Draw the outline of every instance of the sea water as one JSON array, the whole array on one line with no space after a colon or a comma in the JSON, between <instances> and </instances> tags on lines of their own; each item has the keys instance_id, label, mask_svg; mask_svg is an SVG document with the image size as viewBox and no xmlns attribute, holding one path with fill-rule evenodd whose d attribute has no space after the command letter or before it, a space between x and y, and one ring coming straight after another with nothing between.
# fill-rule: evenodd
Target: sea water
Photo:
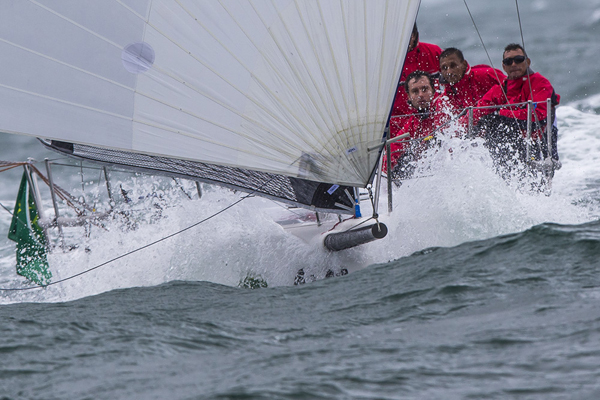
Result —
<instances>
[{"instance_id":1,"label":"sea water","mask_svg":"<svg viewBox=\"0 0 600 400\"><path fill-rule=\"evenodd\" d=\"M507 185L494 174L483 146L449 138L432 158L438 167L434 172L394 189L394 214L381 214L390 230L387 239L333 255L291 236L270 219L273 203L252 197L172 238L166 236L204 220L240 199L239 193L206 187L201 201L184 199L175 207L162 207L155 197L142 197L143 191L157 186L140 178L140 189L125 186L149 211L134 230L112 225L108 230L92 228L89 239L80 232L79 247L67 253L55 252L49 258L55 280L67 278L129 252L133 253L83 275L43 290L0 292L0 399L434 399L600 399L600 100L599 44L600 0L537 1L519 2L524 39L534 69L549 78L562 98L558 111L562 168L556 172L551 196L532 195ZM485 52L462 0L423 0L418 21L422 41L461 48L472 65L491 62L498 68L504 44L521 41L515 2L467 1L490 58ZM31 139L3 135L0 159L16 161L57 157ZM0 287L25 288L23 279L15 275L14 243L0 240ZM0 202L10 209L14 204L21 172L16 170L0 174ZM251 290L238 287L246 276L259 277L269 287ZM318 280L302 286L292 286L299 267ZM323 280L327 271L352 266L350 275ZM7 232L11 215L0 209L0 231ZM167 198L175 192L160 188Z\"/></svg>"}]
</instances>

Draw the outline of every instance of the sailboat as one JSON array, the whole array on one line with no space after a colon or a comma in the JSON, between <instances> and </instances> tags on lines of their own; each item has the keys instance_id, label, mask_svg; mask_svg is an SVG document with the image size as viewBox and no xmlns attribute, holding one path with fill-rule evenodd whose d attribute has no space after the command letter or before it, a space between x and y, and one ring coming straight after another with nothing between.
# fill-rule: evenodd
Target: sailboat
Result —
<instances>
[{"instance_id":1,"label":"sailboat","mask_svg":"<svg viewBox=\"0 0 600 400\"><path fill-rule=\"evenodd\" d=\"M340 235L329 241L330 250L340 250L386 236L385 225L378 219L376 200L371 214L361 218L358 188L367 188L378 196L381 166L391 108L420 0L308 0L304 1L210 0L110 0L99 2L27 0L6 0L0 4L0 46L3 56L3 67L0 71L0 131L39 137L45 146L71 157L122 168L219 185L317 212L356 217L335 227ZM375 222L365 229L364 221L373 218Z\"/></svg>"}]
</instances>

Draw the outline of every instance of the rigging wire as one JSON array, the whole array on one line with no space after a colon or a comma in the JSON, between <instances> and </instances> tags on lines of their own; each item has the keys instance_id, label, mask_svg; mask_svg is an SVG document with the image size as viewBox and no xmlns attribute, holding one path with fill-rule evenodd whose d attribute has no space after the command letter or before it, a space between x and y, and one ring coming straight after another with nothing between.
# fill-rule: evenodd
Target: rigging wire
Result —
<instances>
[{"instance_id":1,"label":"rigging wire","mask_svg":"<svg viewBox=\"0 0 600 400\"><path fill-rule=\"evenodd\" d=\"M515 0L516 9L519 25L521 40L523 48L525 49L524 37L523 32L522 26L520 13L519 9L518 0Z\"/></svg>"},{"instance_id":2,"label":"rigging wire","mask_svg":"<svg viewBox=\"0 0 600 400\"><path fill-rule=\"evenodd\" d=\"M479 30L473 16L467 3L467 0L463 0L464 3L470 18L476 31L487 57L490 64L494 69L495 71L495 68L492 61ZM496 77L499 82L499 78L496 72Z\"/></svg>"},{"instance_id":3,"label":"rigging wire","mask_svg":"<svg viewBox=\"0 0 600 400\"><path fill-rule=\"evenodd\" d=\"M13 212L11 211L5 206L0 202L0 207L1 207L5 210L12 216L14 216Z\"/></svg>"},{"instance_id":4,"label":"rigging wire","mask_svg":"<svg viewBox=\"0 0 600 400\"><path fill-rule=\"evenodd\" d=\"M468 13L470 17L474 27L478 35L487 57L494 72L497 81L500 82L499 77L484 42L473 16L467 4L467 0L463 0ZM500 85L503 94L507 103L510 104L507 95L506 91L503 85ZM513 116L516 120L516 115L514 114L514 110L511 109ZM519 16L519 24L521 27L520 14ZM522 35L522 29L521 31L521 37ZM518 6L517 11L518 13Z\"/></svg>"},{"instance_id":5,"label":"rigging wire","mask_svg":"<svg viewBox=\"0 0 600 400\"><path fill-rule=\"evenodd\" d=\"M526 49L525 45L523 32L520 13L518 2L518 0L515 0L516 9L519 25L521 40L522 45L523 49ZM528 81L530 92L531 99L533 102L533 91L531 83L530 74L530 68L528 67L526 71L528 79ZM528 58L526 51L527 50L524 50L525 56ZM533 113L535 114L537 119L537 114Z\"/></svg>"}]
</instances>

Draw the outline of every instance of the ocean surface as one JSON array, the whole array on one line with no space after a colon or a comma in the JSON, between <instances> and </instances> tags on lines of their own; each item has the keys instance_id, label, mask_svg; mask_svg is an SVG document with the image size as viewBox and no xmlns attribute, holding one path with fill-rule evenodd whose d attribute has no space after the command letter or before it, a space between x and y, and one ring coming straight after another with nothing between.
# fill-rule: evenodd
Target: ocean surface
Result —
<instances>
[{"instance_id":1,"label":"ocean surface","mask_svg":"<svg viewBox=\"0 0 600 400\"><path fill-rule=\"evenodd\" d=\"M271 219L276 204L253 197L180 234L144 248L157 240L199 222L239 200L240 194L206 186L199 202L190 183L145 177L114 177L114 181L133 201L133 212L104 227L65 229L67 246L78 246L69 252L55 251L49 258L54 281L68 279L45 289L21 290L29 285L15 273L15 245L5 237L12 216L0 208L0 360L0 399L586 399L600 399L600 67L600 0L533 0L518 2L525 44L535 70L548 77L562 98L558 111L559 151L563 165L554 178L551 196L526 193L496 177L483 147L449 138L443 145L453 150L430 155L435 172L394 189L394 214L381 214L390 231L386 239L340 253L328 253L285 232ZM421 41L461 48L470 64L491 63L499 69L503 47L510 42L522 42L515 1L467 1L485 49L462 0L423 0L418 19ZM56 183L74 189L76 196L101 203L101 171L56 165ZM0 134L0 161L57 159L34 139ZM20 168L0 173L0 204L12 210L22 172ZM299 286L292 285L299 268L315 281ZM349 275L325 279L328 270L337 271L348 268ZM106 261L135 250L129 255L104 265Z\"/></svg>"}]
</instances>

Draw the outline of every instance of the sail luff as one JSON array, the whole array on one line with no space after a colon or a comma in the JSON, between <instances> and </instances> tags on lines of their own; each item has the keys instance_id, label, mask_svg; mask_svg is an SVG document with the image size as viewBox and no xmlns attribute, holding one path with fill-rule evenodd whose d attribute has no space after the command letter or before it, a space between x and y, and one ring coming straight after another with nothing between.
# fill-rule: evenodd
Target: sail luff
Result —
<instances>
[{"instance_id":1,"label":"sail luff","mask_svg":"<svg viewBox=\"0 0 600 400\"><path fill-rule=\"evenodd\" d=\"M384 67L383 63L380 63L379 67L378 80L378 88L377 92L378 94L382 92L382 87L381 87L383 79L382 80L383 68ZM379 50L380 53L383 53L383 49L385 48L385 37L384 37L380 47ZM387 10L388 10L387 6L389 5L388 1L386 1L386 12L384 13L385 17L383 22L385 27L385 22L387 18L388 14ZM378 111L380 112L379 108Z\"/></svg>"}]
</instances>

